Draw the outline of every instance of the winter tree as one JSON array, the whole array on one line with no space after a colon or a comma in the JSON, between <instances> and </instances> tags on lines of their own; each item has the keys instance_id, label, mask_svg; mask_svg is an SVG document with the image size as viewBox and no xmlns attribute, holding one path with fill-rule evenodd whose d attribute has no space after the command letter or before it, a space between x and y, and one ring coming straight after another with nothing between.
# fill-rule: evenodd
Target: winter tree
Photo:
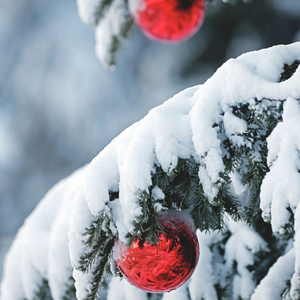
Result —
<instances>
[{"instance_id":1,"label":"winter tree","mask_svg":"<svg viewBox=\"0 0 300 300\"><path fill-rule=\"evenodd\" d=\"M186 89L156 108L152 109L145 118L126 129L95 157L92 162L57 184L48 192L20 230L6 258L4 277L1 286L1 300L64 299L96 299L98 291L107 290L107 300L148 299L208 300L221 299L300 299L299 229L300 211L298 207L300 192L299 158L300 144L300 84L300 42L248 53L229 60L204 84ZM193 220L200 246L199 262L190 280L176 290L162 294L151 294L135 288L116 276L121 274L114 265L113 249L117 239L128 246L137 238L154 245L163 229L159 221L160 216L171 210L185 212ZM122 29L124 25L132 22L128 16L126 5L95 1L79 1L79 10L82 17L90 22L106 28L110 28L111 34L104 34L107 42L101 45L100 58L108 65L114 64L116 45L112 46L111 40L120 42L126 35Z\"/></svg>"}]
</instances>

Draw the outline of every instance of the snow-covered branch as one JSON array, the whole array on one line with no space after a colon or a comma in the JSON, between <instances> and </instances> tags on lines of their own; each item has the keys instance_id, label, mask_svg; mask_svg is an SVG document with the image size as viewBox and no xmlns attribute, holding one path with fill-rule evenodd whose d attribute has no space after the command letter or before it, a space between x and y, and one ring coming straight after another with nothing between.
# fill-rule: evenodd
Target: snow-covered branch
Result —
<instances>
[{"instance_id":1,"label":"snow-covered branch","mask_svg":"<svg viewBox=\"0 0 300 300\"><path fill-rule=\"evenodd\" d=\"M256 201L260 191L261 201L260 206L266 221L270 221L275 234L285 235L294 225L292 221L300 200L299 168L300 138L299 132L300 112L300 68L296 68L286 80L282 81L284 67L300 60L300 42L286 46L280 46L245 54L224 64L205 84L187 89L150 111L147 116L124 131L96 156L90 164L56 186L47 194L33 214L29 217L20 232L7 258L1 292L2 300L31 299L46 279L54 299L60 300L70 282L72 266L78 299L91 299L95 282L95 270L102 270L96 281L102 280L103 258L108 259L109 245L117 238L127 244L129 235L142 237L145 224L145 209L150 207L157 214L164 209L189 209L198 228L210 229L223 228L224 216L229 215L234 219L242 218L244 209L251 205L259 212L259 205ZM234 298L249 296L257 283L247 268L254 263L253 256L259 249L267 252L267 247L260 237L254 234L251 240L244 240L234 225L229 225L230 236L227 242L224 257L225 269L219 274L231 272L233 261L237 262L233 286L248 285L248 289L241 291L234 287ZM203 254L211 261L210 246L204 246ZM240 189L233 190L237 183L231 184L231 179L240 177ZM240 253L232 252L232 245L240 242ZM207 286L207 295L215 295L214 286ZM203 262L203 266L213 279L212 269ZM190 290L192 300L197 299L197 294ZM284 260L293 260L293 254L288 254ZM299 274L299 257L296 253L297 270ZM191 286L200 281L192 277ZM298 238L299 232L297 219L295 230ZM225 288L224 282L219 281L220 288ZM243 232L252 232L248 227ZM201 270L193 275L201 274ZM244 252L244 258L239 257Z\"/></svg>"}]
</instances>

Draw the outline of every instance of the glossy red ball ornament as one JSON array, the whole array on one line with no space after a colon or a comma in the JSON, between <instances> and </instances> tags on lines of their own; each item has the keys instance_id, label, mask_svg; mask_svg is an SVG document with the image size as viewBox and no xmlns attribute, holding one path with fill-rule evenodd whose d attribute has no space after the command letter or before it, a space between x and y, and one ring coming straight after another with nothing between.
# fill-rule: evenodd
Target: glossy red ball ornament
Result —
<instances>
[{"instance_id":1,"label":"glossy red ball ornament","mask_svg":"<svg viewBox=\"0 0 300 300\"><path fill-rule=\"evenodd\" d=\"M129 6L134 22L139 26L146 36L157 41L168 42L180 42L190 37L199 29L203 22L205 15L205 0L129 0Z\"/></svg>"},{"instance_id":2,"label":"glossy red ball ornament","mask_svg":"<svg viewBox=\"0 0 300 300\"><path fill-rule=\"evenodd\" d=\"M129 283L145 291L155 293L168 292L177 288L187 281L192 274L197 264L199 255L199 246L195 231L194 226L190 218L186 213L171 211L160 217L160 221L163 227L164 233L160 234L158 245L153 245L146 242L142 244L140 240L136 239L130 247L125 246L118 240L114 247L114 252L113 256L117 267Z\"/></svg>"}]
</instances>

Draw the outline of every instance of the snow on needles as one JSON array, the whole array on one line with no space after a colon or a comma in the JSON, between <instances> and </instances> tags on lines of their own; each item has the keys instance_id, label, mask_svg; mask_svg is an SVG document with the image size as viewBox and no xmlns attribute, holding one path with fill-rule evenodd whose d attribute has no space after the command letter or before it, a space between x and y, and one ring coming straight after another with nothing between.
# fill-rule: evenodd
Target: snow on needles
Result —
<instances>
[{"instance_id":1,"label":"snow on needles","mask_svg":"<svg viewBox=\"0 0 300 300\"><path fill-rule=\"evenodd\" d=\"M127 28L131 22L131 18L126 1L122 0L77 0L78 10L79 15L83 22L96 27L95 36L96 34L96 55L104 66L110 68L115 68L114 56L114 52L121 40L125 39Z\"/></svg>"},{"instance_id":2,"label":"snow on needles","mask_svg":"<svg viewBox=\"0 0 300 300\"><path fill-rule=\"evenodd\" d=\"M147 116L124 131L96 156L90 164L53 188L45 197L20 231L12 248L7 257L1 289L2 300L17 300L25 298L31 299L34 292L41 283L41 276L49 281L49 285L53 292L53 300L59 300L64 287L57 282L70 277L66 274L72 269L79 266L81 257L85 251L85 231L100 216L106 217L108 229L122 241L126 242L126 234L133 231L135 222L142 213L138 197L141 192L148 192L152 184L151 177L157 165L168 173L176 167L179 158L184 159L194 158L199 165L199 181L208 200L213 204L223 181L221 174L225 169L219 129L215 124L223 124L225 130L224 134L236 146L253 147L242 136L248 130L245 122L233 114L232 108L247 104L259 113L268 110L268 105L278 105L284 101L282 118L268 139L268 162L270 170L265 177L261 189L261 207L265 220L270 220L274 233L281 234L289 220L291 212L296 213L300 198L299 156L300 150L300 83L300 67L290 79L279 83L284 64L290 64L300 59L300 42L286 46L282 45L259 51L251 52L226 62L205 84L187 89L150 111ZM242 273L242 278L236 277L233 282L236 297L249 297L255 287L251 285L251 275L246 266L253 263L251 254L261 250L267 251L266 246L251 230L238 225L248 232L246 240L233 223L229 222L230 238L225 249L227 261L223 269L219 266L220 273L225 272L233 260L239 260L238 271ZM200 297L210 295L212 300L217 298L212 286L218 277L208 263L213 261L210 246L215 237L208 234L209 238L200 237L203 241L203 254L207 261L200 260L199 265L203 269L196 270L191 280L191 300L199 299L196 289L198 284L206 287ZM73 274L77 293L77 299L81 300L85 298L91 274L75 270ZM270 272L283 269L285 260L289 263L296 257L296 274L299 270L300 247L287 254ZM261 282L262 287L256 290L255 295L260 295L260 289L268 288L268 280ZM111 192L119 192L119 198L109 202ZM299 220L296 224L296 244L299 245ZM119 291L111 291L107 297L115 300ZM208 271L205 275L211 279L209 286L203 277L203 270ZM291 269L289 264L287 271L282 273L285 281ZM163 191L156 190L157 197L164 197ZM96 2L89 0L84 4L94 6ZM243 257L233 249L238 246ZM70 261L67 259L69 246ZM293 282L299 280L295 276ZM82 6L83 1L77 1ZM296 216L300 215L298 208Z\"/></svg>"}]
</instances>

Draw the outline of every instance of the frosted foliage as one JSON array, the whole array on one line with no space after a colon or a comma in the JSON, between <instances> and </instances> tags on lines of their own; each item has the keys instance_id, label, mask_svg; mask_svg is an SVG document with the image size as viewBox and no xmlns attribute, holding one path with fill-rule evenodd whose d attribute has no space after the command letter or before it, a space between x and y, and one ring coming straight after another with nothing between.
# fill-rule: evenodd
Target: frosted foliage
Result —
<instances>
[{"instance_id":1,"label":"frosted foliage","mask_svg":"<svg viewBox=\"0 0 300 300\"><path fill-rule=\"evenodd\" d=\"M115 64L112 61L112 52L114 51L115 43L121 39L122 39L124 27L129 20L129 14L126 2L123 0L114 0L108 10L105 17L101 20L97 26L96 31L96 52L97 56L104 66L108 67Z\"/></svg>"},{"instance_id":2,"label":"frosted foliage","mask_svg":"<svg viewBox=\"0 0 300 300\"><path fill-rule=\"evenodd\" d=\"M300 247L300 206L298 206L296 210L295 217L295 233L296 231L294 244L295 260L295 264L294 273L291 282L291 288L290 295L293 300L298 299L300 298Z\"/></svg>"},{"instance_id":3,"label":"frosted foliage","mask_svg":"<svg viewBox=\"0 0 300 300\"><path fill-rule=\"evenodd\" d=\"M102 1L100 0L77 0L78 9L78 13L82 21L87 24L92 25L96 25L97 21L97 16L96 18L97 13L97 10L100 6Z\"/></svg>"},{"instance_id":4,"label":"frosted foliage","mask_svg":"<svg viewBox=\"0 0 300 300\"><path fill-rule=\"evenodd\" d=\"M232 234L225 245L225 261L226 261L224 270L226 275L230 277L234 263L236 263L236 270L237 274L233 276L233 300L244 299L249 299L253 292L256 285L252 277L252 272L249 271L248 266L254 265L254 254L260 251L268 251L266 243L259 235L241 222L237 223L229 219L228 226Z\"/></svg>"},{"instance_id":5,"label":"frosted foliage","mask_svg":"<svg viewBox=\"0 0 300 300\"><path fill-rule=\"evenodd\" d=\"M283 121L278 124L268 139L268 146L269 150L268 157L268 164L270 167L270 171L266 176L262 184L261 197L261 207L265 221L271 220L273 231L278 234L285 234L285 226L289 223L290 213L287 209L291 209L294 213L300 200L300 176L299 172L300 168L300 137L299 133L300 123L300 106L298 101L290 96L284 104Z\"/></svg>"},{"instance_id":6,"label":"frosted foliage","mask_svg":"<svg viewBox=\"0 0 300 300\"><path fill-rule=\"evenodd\" d=\"M254 293L251 298L251 300L270 300L268 299L276 300L280 300L282 299L281 295L282 291L286 288L286 284L290 279L293 272L294 262L294 249L291 249L288 253L278 259L276 263L271 267L266 277L262 280L260 284L256 289Z\"/></svg>"},{"instance_id":7,"label":"frosted foliage","mask_svg":"<svg viewBox=\"0 0 300 300\"><path fill-rule=\"evenodd\" d=\"M115 53L120 43L125 37L131 23L131 19L126 1L122 0L77 0L79 15L83 22L96 27L95 36L96 34L96 52L97 56L103 65L106 67L115 68Z\"/></svg>"},{"instance_id":8,"label":"frosted foliage","mask_svg":"<svg viewBox=\"0 0 300 300\"><path fill-rule=\"evenodd\" d=\"M92 287L93 271L101 257L97 257L88 272L80 273L81 259L88 250L84 243L87 239L86 230L95 224L99 217L103 218L102 230L109 236L117 237L123 242L127 242L126 233L134 233L134 225L143 214L138 196L152 189L152 178L156 165L169 174L177 165L179 159L193 158L199 165L199 180L205 196L210 203L216 204L216 198L224 181L222 174L225 169L222 141L228 138L234 147L252 147L243 137L248 125L233 114L233 107L246 104L259 115L268 110L268 105L279 106L284 101L282 118L268 139L268 163L270 168L261 187L261 207L265 219L271 222L274 233L283 234L291 213L296 213L300 196L299 174L300 124L300 110L299 106L300 92L300 69L288 80L278 83L285 64L291 64L296 60L300 60L300 42L286 46L279 46L245 54L224 64L205 84L186 89L161 105L151 110L144 118L127 129L117 137L93 159L90 164L57 185L48 193L25 223L7 257L1 289L2 300L30 300L44 277L48 282L55 300L61 299L65 286L58 281L66 283L72 269L78 300L84 300ZM225 278L232 274L233 262L236 262L236 274L232 275L233 299L249 298L256 285L247 267L254 264L254 256L259 251L267 251L266 246L258 235L243 224L228 220L228 236L223 255L217 252L217 245L226 237L222 234L199 234L201 255L199 265L187 286L192 300L205 299L217 299L215 283L224 288L228 283ZM291 278L295 268L296 272L292 282L296 282L299 271L299 252L293 250L274 265L274 272L284 281ZM123 287L122 299L129 299L127 295L139 295L137 299L143 299L145 293L132 291L132 287L113 279L111 286ZM265 290L269 292L270 283L268 274L261 282L254 294L253 299L260 299ZM242 197L247 194L240 180L239 175L236 171L232 176L237 193ZM153 199L164 199L164 192L155 186ZM295 224L295 245L299 244L299 220ZM120 293L110 288L108 298L115 299ZM122 10L122 2L115 1L111 9ZM117 199L110 201L110 194L119 191ZM260 155L254 146L254 158ZM184 287L175 293L184 293ZM278 291L283 287L277 284ZM295 292L294 284L291 291ZM119 30L117 24L114 30Z\"/></svg>"}]
</instances>

